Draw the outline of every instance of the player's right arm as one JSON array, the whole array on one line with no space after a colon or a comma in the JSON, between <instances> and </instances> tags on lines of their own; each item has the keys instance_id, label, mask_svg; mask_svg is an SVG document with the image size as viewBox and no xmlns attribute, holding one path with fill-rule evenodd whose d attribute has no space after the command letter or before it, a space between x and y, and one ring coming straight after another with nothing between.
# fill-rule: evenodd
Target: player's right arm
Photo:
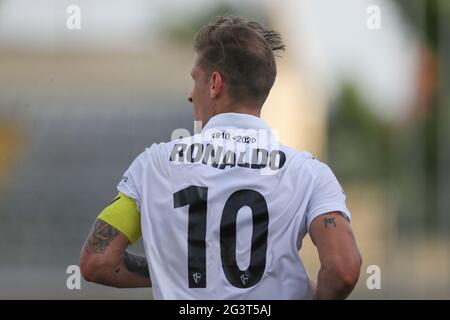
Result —
<instances>
[{"instance_id":1,"label":"player's right arm","mask_svg":"<svg viewBox=\"0 0 450 320\"><path fill-rule=\"evenodd\" d=\"M126 251L129 244L127 237L105 222L101 220L97 219L85 244L82 250L80 258L80 267L82 275L87 281L109 286L121 288L150 287L151 283L148 268L147 261L145 257L133 254Z\"/></svg>"},{"instance_id":2,"label":"player's right arm","mask_svg":"<svg viewBox=\"0 0 450 320\"><path fill-rule=\"evenodd\" d=\"M145 175L145 167L151 156L155 157L158 147L155 143L139 155L125 172L117 187L119 194L100 214L94 224L80 255L80 270L86 280L104 285L123 288L128 287L147 287L151 286L148 262L146 257L133 254L125 250L129 245L135 243L141 236L141 223L140 206L142 180Z\"/></svg>"},{"instance_id":3,"label":"player's right arm","mask_svg":"<svg viewBox=\"0 0 450 320\"><path fill-rule=\"evenodd\" d=\"M107 207L101 213L96 220L84 245L80 257L80 267L83 277L88 281L119 288L146 287L151 286L148 264L146 257L133 254L126 251L127 247L137 241L140 236L140 217L137 211L135 201L123 194L119 193L118 197Z\"/></svg>"}]
</instances>

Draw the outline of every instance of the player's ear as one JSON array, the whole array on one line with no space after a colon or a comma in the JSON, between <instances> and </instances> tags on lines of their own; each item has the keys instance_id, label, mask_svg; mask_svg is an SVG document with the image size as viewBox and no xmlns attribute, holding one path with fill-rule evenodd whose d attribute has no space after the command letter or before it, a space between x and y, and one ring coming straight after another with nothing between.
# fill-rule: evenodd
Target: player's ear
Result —
<instances>
[{"instance_id":1,"label":"player's ear","mask_svg":"<svg viewBox=\"0 0 450 320\"><path fill-rule=\"evenodd\" d=\"M220 73L216 71L215 71L211 74L210 89L210 98L214 99L218 97L221 93L223 86L223 81L222 77Z\"/></svg>"}]
</instances>

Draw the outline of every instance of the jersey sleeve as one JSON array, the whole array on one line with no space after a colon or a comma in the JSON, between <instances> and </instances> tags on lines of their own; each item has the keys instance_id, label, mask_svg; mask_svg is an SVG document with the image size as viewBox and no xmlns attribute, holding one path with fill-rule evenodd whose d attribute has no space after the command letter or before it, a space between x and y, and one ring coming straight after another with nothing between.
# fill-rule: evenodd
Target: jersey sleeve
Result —
<instances>
[{"instance_id":1,"label":"jersey sleeve","mask_svg":"<svg viewBox=\"0 0 450 320\"><path fill-rule=\"evenodd\" d=\"M115 199L101 212L97 218L107 223L126 236L131 244L134 244L141 236L140 216L138 212L136 202L131 198L119 192Z\"/></svg>"},{"instance_id":2,"label":"jersey sleeve","mask_svg":"<svg viewBox=\"0 0 450 320\"><path fill-rule=\"evenodd\" d=\"M325 163L320 163L317 169L317 173L313 183L313 189L307 206L306 213L307 230L309 231L310 225L315 218L323 214L336 211L342 213L347 220L351 221L351 214L347 207L345 202L346 198L344 191L330 168Z\"/></svg>"},{"instance_id":3,"label":"jersey sleeve","mask_svg":"<svg viewBox=\"0 0 450 320\"><path fill-rule=\"evenodd\" d=\"M141 207L143 191L143 187L150 171L154 172L159 171L159 166L156 166L159 153L158 145L154 143L151 147L147 148L135 158L129 167L124 173L116 188L119 193L112 203L101 212L98 218L109 224L122 233L127 237L132 245L141 237Z\"/></svg>"},{"instance_id":4,"label":"jersey sleeve","mask_svg":"<svg viewBox=\"0 0 450 320\"><path fill-rule=\"evenodd\" d=\"M132 199L136 201L138 211L140 212L140 207L142 188L143 181L145 173L145 165L148 158L147 149L137 157L136 157L127 170L126 170L117 186L117 190L121 193Z\"/></svg>"},{"instance_id":5,"label":"jersey sleeve","mask_svg":"<svg viewBox=\"0 0 450 320\"><path fill-rule=\"evenodd\" d=\"M117 186L118 194L116 198L103 210L97 218L109 224L122 233L127 237L131 244L133 244L141 237L140 212L140 207L143 181L145 172L144 171L147 156L146 150L136 157L123 175Z\"/></svg>"}]
</instances>

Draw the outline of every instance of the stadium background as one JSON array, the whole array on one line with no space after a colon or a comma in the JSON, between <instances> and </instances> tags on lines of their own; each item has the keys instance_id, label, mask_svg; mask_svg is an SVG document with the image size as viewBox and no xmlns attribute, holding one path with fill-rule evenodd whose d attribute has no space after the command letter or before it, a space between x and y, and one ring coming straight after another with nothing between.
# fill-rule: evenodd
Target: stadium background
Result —
<instances>
[{"instance_id":1,"label":"stadium background","mask_svg":"<svg viewBox=\"0 0 450 320\"><path fill-rule=\"evenodd\" d=\"M352 224L363 258L360 281L350 297L366 299L450 298L450 254L449 241L450 213L450 137L449 38L450 4L444 0L368 0L236 1L88 0L0 0L0 298L57 298L67 299L90 298L151 299L150 289L120 290L81 282L82 290L66 289L66 266L78 263L79 251L95 216L114 197L120 176L138 153L153 142L169 141L174 128L184 128L193 132L192 111L185 98L191 87L190 70L193 61L192 38L197 28L217 14L227 12L242 15L265 22L283 34L288 50L278 61L278 78L263 111L263 118L279 131L281 141L297 149L306 149L331 166L347 193L349 209L354 213ZM314 279L319 266L314 248L307 237L302 255L308 271ZM81 8L81 30L66 29L67 7L74 4ZM381 267L381 290L369 290L366 284L370 264ZM381 18L379 28L372 29L373 23L378 8ZM133 251L143 252L140 242Z\"/></svg>"}]
</instances>

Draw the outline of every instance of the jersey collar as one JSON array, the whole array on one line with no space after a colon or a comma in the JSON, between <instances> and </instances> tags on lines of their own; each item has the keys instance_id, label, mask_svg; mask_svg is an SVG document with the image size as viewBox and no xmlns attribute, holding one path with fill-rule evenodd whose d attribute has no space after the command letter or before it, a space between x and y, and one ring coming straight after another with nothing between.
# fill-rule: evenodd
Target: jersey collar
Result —
<instances>
[{"instance_id":1,"label":"jersey collar","mask_svg":"<svg viewBox=\"0 0 450 320\"><path fill-rule=\"evenodd\" d=\"M204 127L202 131L203 132L209 129L220 127L226 127L248 129L265 129L270 131L270 127L260 118L256 116L251 115L242 113L235 113L229 112L227 113L222 113L211 117L207 123Z\"/></svg>"}]
</instances>

